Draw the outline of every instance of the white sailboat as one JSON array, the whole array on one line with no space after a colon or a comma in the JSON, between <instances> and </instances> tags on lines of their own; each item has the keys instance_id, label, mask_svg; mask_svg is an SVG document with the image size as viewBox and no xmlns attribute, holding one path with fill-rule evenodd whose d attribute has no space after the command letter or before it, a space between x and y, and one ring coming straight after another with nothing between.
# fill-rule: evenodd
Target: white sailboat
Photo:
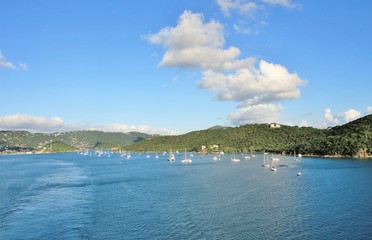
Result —
<instances>
[{"instance_id":1,"label":"white sailboat","mask_svg":"<svg viewBox=\"0 0 372 240\"><path fill-rule=\"evenodd\" d=\"M263 162L262 167L269 167L270 166L268 160L268 153L265 153L264 151L263 156Z\"/></svg>"},{"instance_id":2,"label":"white sailboat","mask_svg":"<svg viewBox=\"0 0 372 240\"><path fill-rule=\"evenodd\" d=\"M219 156L215 156L211 159L215 161L221 160Z\"/></svg>"},{"instance_id":3,"label":"white sailboat","mask_svg":"<svg viewBox=\"0 0 372 240\"><path fill-rule=\"evenodd\" d=\"M272 157L271 165L270 170L276 172L277 170L276 166L274 165L274 161L278 161L273 159L275 158Z\"/></svg>"},{"instance_id":4,"label":"white sailboat","mask_svg":"<svg viewBox=\"0 0 372 240\"><path fill-rule=\"evenodd\" d=\"M281 160L273 155L272 156L272 161L278 161Z\"/></svg>"},{"instance_id":5,"label":"white sailboat","mask_svg":"<svg viewBox=\"0 0 372 240\"><path fill-rule=\"evenodd\" d=\"M167 161L174 162L175 160L175 156L172 152L172 150L170 150L168 159L167 160Z\"/></svg>"},{"instance_id":6,"label":"white sailboat","mask_svg":"<svg viewBox=\"0 0 372 240\"><path fill-rule=\"evenodd\" d=\"M235 157L235 152L234 155L232 156L234 156L231 160L231 162L235 162L236 163L240 162L240 159L239 159Z\"/></svg>"},{"instance_id":7,"label":"white sailboat","mask_svg":"<svg viewBox=\"0 0 372 240\"><path fill-rule=\"evenodd\" d=\"M192 163L192 159L188 158L187 157L186 150L185 148L184 157L184 158L181 162L185 164L188 164Z\"/></svg>"},{"instance_id":8,"label":"white sailboat","mask_svg":"<svg viewBox=\"0 0 372 240\"><path fill-rule=\"evenodd\" d=\"M297 157L296 152L295 150L293 154L293 159L294 161L299 162L300 159ZM299 155L301 155L300 153Z\"/></svg>"}]
</instances>

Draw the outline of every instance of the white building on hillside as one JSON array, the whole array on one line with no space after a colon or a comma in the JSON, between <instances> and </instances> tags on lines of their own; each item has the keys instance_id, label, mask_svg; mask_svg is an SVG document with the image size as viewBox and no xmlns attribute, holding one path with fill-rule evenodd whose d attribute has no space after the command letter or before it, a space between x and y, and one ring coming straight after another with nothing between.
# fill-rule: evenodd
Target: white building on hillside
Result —
<instances>
[{"instance_id":1,"label":"white building on hillside","mask_svg":"<svg viewBox=\"0 0 372 240\"><path fill-rule=\"evenodd\" d=\"M275 123L271 123L270 126L270 128L280 128L281 127L280 124Z\"/></svg>"}]
</instances>

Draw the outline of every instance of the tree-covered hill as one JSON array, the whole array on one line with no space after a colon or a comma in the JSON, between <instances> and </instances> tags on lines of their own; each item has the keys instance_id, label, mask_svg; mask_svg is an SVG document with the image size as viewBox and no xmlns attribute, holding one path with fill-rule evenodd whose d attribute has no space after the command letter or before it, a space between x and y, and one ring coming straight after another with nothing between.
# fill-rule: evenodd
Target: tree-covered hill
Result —
<instances>
[{"instance_id":1,"label":"tree-covered hill","mask_svg":"<svg viewBox=\"0 0 372 240\"><path fill-rule=\"evenodd\" d=\"M180 151L185 148L190 151L194 151L198 152L205 151L210 152L214 151L235 152L265 151L279 152L288 151L286 152L294 151L296 146L322 134L322 130L309 127L304 128L285 126L278 128L272 128L267 124L250 124L237 127L223 128L215 128L199 131L194 131L183 135L175 136L165 136L146 139L144 141L126 146L125 149L133 151L168 151L171 149Z\"/></svg>"},{"instance_id":2,"label":"tree-covered hill","mask_svg":"<svg viewBox=\"0 0 372 240\"><path fill-rule=\"evenodd\" d=\"M126 133L93 131L81 131L49 133L32 133L25 131L0 131L0 146L6 146L9 148L17 147L30 148L36 151L46 151L51 143L62 143L66 144L62 149L82 149L106 146L113 146L117 147L126 144L142 141L142 140L152 136L147 134L135 132Z\"/></svg>"},{"instance_id":3,"label":"tree-covered hill","mask_svg":"<svg viewBox=\"0 0 372 240\"><path fill-rule=\"evenodd\" d=\"M313 150L316 154L323 155L334 155L353 156L364 157L371 156L372 152L372 114L340 126L338 126L325 130L325 137L317 139L317 141L312 143Z\"/></svg>"},{"instance_id":4,"label":"tree-covered hill","mask_svg":"<svg viewBox=\"0 0 372 240\"><path fill-rule=\"evenodd\" d=\"M141 142L131 144L125 147L126 150L133 151L164 151L175 150L182 151L186 148L188 151L207 152L217 151L232 152L266 151L291 154L295 151L297 153L313 155L333 155L352 156L367 157L371 155L372 147L372 114L364 117L344 125L326 129L318 129L310 127L282 126L276 128L272 127L268 124L250 124L232 128L212 128L205 130L191 132L183 135L175 136L165 136L149 138Z\"/></svg>"},{"instance_id":5,"label":"tree-covered hill","mask_svg":"<svg viewBox=\"0 0 372 240\"><path fill-rule=\"evenodd\" d=\"M79 150L78 148L71 146L65 143L60 141L56 141L46 145L41 151L48 152L70 152Z\"/></svg>"}]
</instances>

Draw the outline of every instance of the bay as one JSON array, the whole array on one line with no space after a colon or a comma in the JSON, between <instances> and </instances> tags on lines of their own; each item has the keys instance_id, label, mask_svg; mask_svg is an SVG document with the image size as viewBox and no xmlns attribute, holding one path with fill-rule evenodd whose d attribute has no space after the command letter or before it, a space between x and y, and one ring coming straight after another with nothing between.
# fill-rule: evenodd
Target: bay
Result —
<instances>
[{"instance_id":1,"label":"bay","mask_svg":"<svg viewBox=\"0 0 372 240\"><path fill-rule=\"evenodd\" d=\"M220 161L212 161L213 155L194 155L192 164L185 165L181 163L182 154L176 156L176 162L172 163L166 161L167 155L156 159L154 154L148 159L145 154L132 153L130 161L117 154L102 156L86 156L75 153L58 153L54 154L41 154L0 156L0 239L301 239L367 239L372 237L372 162L367 160L349 159L331 159L302 157L300 161L296 161L291 157L278 155L277 173L261 166L263 155L259 154L254 158L245 160L240 154L235 156L241 159L241 163L233 163L229 154L223 155ZM301 170L301 177L295 174Z\"/></svg>"}]
</instances>

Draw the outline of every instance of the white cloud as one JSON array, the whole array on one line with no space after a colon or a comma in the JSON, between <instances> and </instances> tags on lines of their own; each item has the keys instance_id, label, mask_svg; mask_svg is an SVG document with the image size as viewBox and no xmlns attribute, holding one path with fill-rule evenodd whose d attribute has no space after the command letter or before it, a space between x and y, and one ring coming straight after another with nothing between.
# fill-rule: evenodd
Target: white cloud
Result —
<instances>
[{"instance_id":1,"label":"white cloud","mask_svg":"<svg viewBox=\"0 0 372 240\"><path fill-rule=\"evenodd\" d=\"M20 63L22 62L18 63L19 69L27 71L28 69L28 65L25 63Z\"/></svg>"},{"instance_id":2,"label":"white cloud","mask_svg":"<svg viewBox=\"0 0 372 240\"><path fill-rule=\"evenodd\" d=\"M0 67L5 68L12 69L16 69L16 66L12 63L6 60L6 58L3 54L1 50L0 51Z\"/></svg>"},{"instance_id":3,"label":"white cloud","mask_svg":"<svg viewBox=\"0 0 372 240\"><path fill-rule=\"evenodd\" d=\"M216 2L222 12L226 17L230 17L233 12L237 12L238 14L252 17L252 16L260 10L271 7L278 6L284 7L288 9L292 9L297 7L298 5L294 3L290 0L216 0Z\"/></svg>"},{"instance_id":4,"label":"white cloud","mask_svg":"<svg viewBox=\"0 0 372 240\"><path fill-rule=\"evenodd\" d=\"M216 21L211 21L207 23L203 23L203 14L193 13L189 11L184 11L180 17L177 26L173 28L168 27L161 29L158 33L145 36L150 43L162 45L166 50L160 63L161 66L170 67L207 69L221 71L248 67L253 62L249 59L241 60L236 60L240 54L240 50L232 46L226 49L223 49L224 41L223 25Z\"/></svg>"},{"instance_id":5,"label":"white cloud","mask_svg":"<svg viewBox=\"0 0 372 240\"><path fill-rule=\"evenodd\" d=\"M207 89L215 93L216 99L223 101L234 101L239 102L238 111L228 116L231 122L235 124L241 122L249 122L253 121L260 122L278 120L278 113L282 110L282 106L272 104L272 102L289 99L295 99L300 97L300 92L299 87L306 84L306 81L302 79L295 73L291 73L283 66L262 60L258 62L258 67L255 66L256 58L247 58L239 59L240 54L240 50L233 46L224 49L224 29L222 24L216 21L211 21L204 23L204 19L202 14L192 13L189 11L184 11L175 27L168 27L161 29L158 33L149 35L146 38L150 43L162 45L166 50L160 63L161 66L184 68L196 68L203 71L203 77L199 83L199 87ZM226 9L233 8L239 2L235 1L219 1Z\"/></svg>"},{"instance_id":6,"label":"white cloud","mask_svg":"<svg viewBox=\"0 0 372 240\"><path fill-rule=\"evenodd\" d=\"M110 132L131 132L133 131L151 134L170 135L178 134L174 131L163 128L158 129L152 128L146 125L130 125L115 123L117 124L97 125L79 125L65 124L61 117L53 117L49 119L44 117L32 116L31 115L16 113L18 114L10 115L0 116L0 129L7 130L22 130L34 132L55 132L59 131L66 132L64 131L87 130L94 130Z\"/></svg>"},{"instance_id":7,"label":"white cloud","mask_svg":"<svg viewBox=\"0 0 372 240\"><path fill-rule=\"evenodd\" d=\"M64 124L62 119L58 117L54 117L50 119L48 119L44 117L37 117L29 115L17 113L18 114L12 115L0 116L0 128L5 129L29 130L32 131L42 131L46 130L55 131L59 129L64 127Z\"/></svg>"},{"instance_id":8,"label":"white cloud","mask_svg":"<svg viewBox=\"0 0 372 240\"><path fill-rule=\"evenodd\" d=\"M306 120L302 120L300 124L300 127L309 127L310 125Z\"/></svg>"},{"instance_id":9,"label":"white cloud","mask_svg":"<svg viewBox=\"0 0 372 240\"><path fill-rule=\"evenodd\" d=\"M295 3L290 0L216 0L216 2L224 16L230 19L234 21L232 25L235 31L245 34L251 34L258 35L263 26L268 24L267 22L262 20L268 15L267 13L268 9L279 6L290 10L294 9L299 8L300 5ZM236 13L236 17L230 18L230 17Z\"/></svg>"},{"instance_id":10,"label":"white cloud","mask_svg":"<svg viewBox=\"0 0 372 240\"><path fill-rule=\"evenodd\" d=\"M164 45L164 47L169 48L175 48L179 49L188 48L195 46L209 46L214 48L218 48L224 44L224 40L222 32L223 31L223 27L219 22L215 21L211 21L205 25L203 22L203 15L198 13L193 13L189 11L184 11L180 17L177 26L174 28L167 27L160 30L158 34L149 35L148 38L151 42Z\"/></svg>"},{"instance_id":11,"label":"white cloud","mask_svg":"<svg viewBox=\"0 0 372 240\"><path fill-rule=\"evenodd\" d=\"M372 114L372 106L368 106L367 109L367 114Z\"/></svg>"},{"instance_id":12,"label":"white cloud","mask_svg":"<svg viewBox=\"0 0 372 240\"><path fill-rule=\"evenodd\" d=\"M229 114L228 118L230 122L234 125L238 125L252 123L266 123L279 122L279 114L282 110L283 109L281 105L271 104L259 104L257 105L243 105L239 107L237 112Z\"/></svg>"},{"instance_id":13,"label":"white cloud","mask_svg":"<svg viewBox=\"0 0 372 240\"><path fill-rule=\"evenodd\" d=\"M28 68L27 64L23 63L18 63L17 65L7 60L5 56L0 49L0 68L14 69L17 70L28 70Z\"/></svg>"},{"instance_id":14,"label":"white cloud","mask_svg":"<svg viewBox=\"0 0 372 240\"><path fill-rule=\"evenodd\" d=\"M229 115L228 118L231 123L235 125L241 124L263 122L279 122L279 114L283 108L279 105L272 104L276 101L288 99L295 99L300 97L299 87L307 83L296 75L289 73L287 69L281 65L271 64L261 59L257 68L253 66L251 68L238 70L235 73L229 74L218 73L213 71L203 71L203 78L199 83L200 87L208 89L216 94L216 98L221 101L233 100L240 103L237 112Z\"/></svg>"},{"instance_id":15,"label":"white cloud","mask_svg":"<svg viewBox=\"0 0 372 240\"><path fill-rule=\"evenodd\" d=\"M332 112L330 108L326 108L324 111L324 117L328 124L333 125L338 124L339 122L339 121L338 117L333 116Z\"/></svg>"},{"instance_id":16,"label":"white cloud","mask_svg":"<svg viewBox=\"0 0 372 240\"><path fill-rule=\"evenodd\" d=\"M361 117L362 115L360 112L354 109L350 109L344 112L336 114L337 115L332 114L332 110L330 108L326 108L324 112L324 117L328 125L333 125L344 124L357 119Z\"/></svg>"},{"instance_id":17,"label":"white cloud","mask_svg":"<svg viewBox=\"0 0 372 240\"><path fill-rule=\"evenodd\" d=\"M235 11L242 15L252 16L259 8L259 7L255 2L251 1L231 0L216 0L216 1L224 15L228 18L231 14L231 12L235 12Z\"/></svg>"},{"instance_id":18,"label":"white cloud","mask_svg":"<svg viewBox=\"0 0 372 240\"><path fill-rule=\"evenodd\" d=\"M361 113L354 109L350 109L348 110L343 113L342 112L342 117L343 117L345 122L349 122L357 119L361 117Z\"/></svg>"},{"instance_id":19,"label":"white cloud","mask_svg":"<svg viewBox=\"0 0 372 240\"><path fill-rule=\"evenodd\" d=\"M274 6L276 5L288 8L288 9L292 9L298 6L298 5L294 3L290 0L260 0L264 3L266 3Z\"/></svg>"},{"instance_id":20,"label":"white cloud","mask_svg":"<svg viewBox=\"0 0 372 240\"><path fill-rule=\"evenodd\" d=\"M299 86L303 85L307 82L298 77L298 75L289 73L287 69L281 65L268 63L262 59L259 63L258 68L252 67L248 69L241 69L232 74L226 74L209 71L205 71L203 74L203 79L199 82L200 87L208 89L216 93L217 100L234 100L240 102L244 102L249 105L253 105L271 102L284 99L297 99L300 95Z\"/></svg>"},{"instance_id":21,"label":"white cloud","mask_svg":"<svg viewBox=\"0 0 372 240\"><path fill-rule=\"evenodd\" d=\"M262 28L269 24L265 21L260 21L248 26L247 25L245 22L235 23L233 23L233 29L238 32L241 33L245 34L258 35Z\"/></svg>"}]
</instances>

